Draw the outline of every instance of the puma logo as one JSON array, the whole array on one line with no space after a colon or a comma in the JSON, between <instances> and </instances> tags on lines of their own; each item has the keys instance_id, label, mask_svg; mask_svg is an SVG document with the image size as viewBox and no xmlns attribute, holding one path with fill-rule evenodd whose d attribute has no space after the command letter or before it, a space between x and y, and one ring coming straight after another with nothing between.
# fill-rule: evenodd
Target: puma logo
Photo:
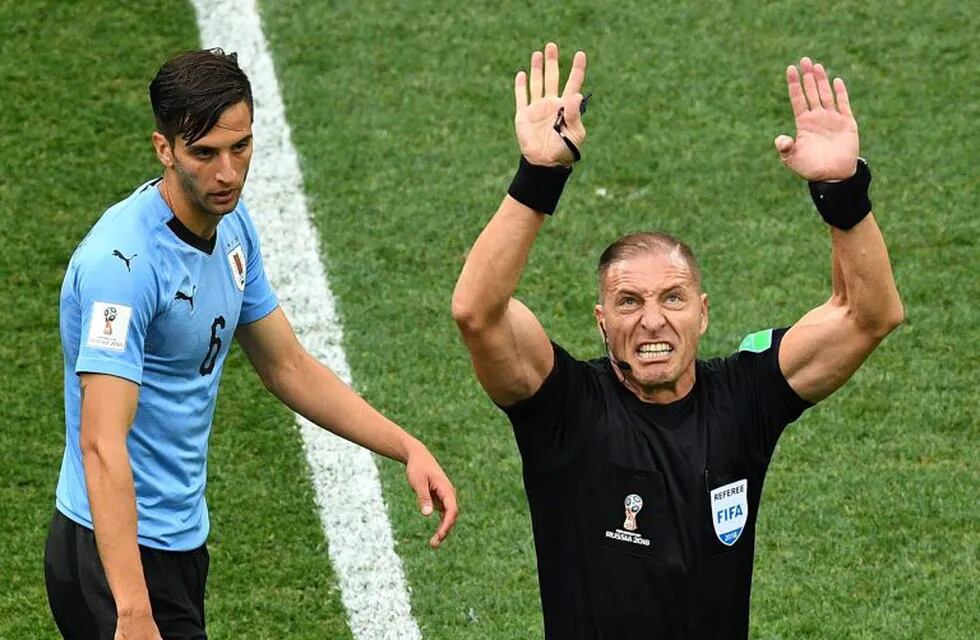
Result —
<instances>
[{"instance_id":1,"label":"puma logo","mask_svg":"<svg viewBox=\"0 0 980 640\"><path fill-rule=\"evenodd\" d=\"M123 255L118 249L114 249L112 255L122 260L126 264L127 271L131 271L130 265L130 261L139 254L134 254L128 258Z\"/></svg>"},{"instance_id":2,"label":"puma logo","mask_svg":"<svg viewBox=\"0 0 980 640\"><path fill-rule=\"evenodd\" d=\"M196 292L196 284L192 289L192 291L189 295L179 290L175 293L175 300L184 300L189 302L191 308L193 311L194 305L193 298Z\"/></svg>"}]
</instances>

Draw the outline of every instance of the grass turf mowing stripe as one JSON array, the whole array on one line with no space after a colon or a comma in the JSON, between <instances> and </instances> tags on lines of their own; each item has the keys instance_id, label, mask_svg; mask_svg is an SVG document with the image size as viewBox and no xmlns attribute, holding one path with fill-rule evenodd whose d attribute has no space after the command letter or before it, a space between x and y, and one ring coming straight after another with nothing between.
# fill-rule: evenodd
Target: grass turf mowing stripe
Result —
<instances>
[{"instance_id":1,"label":"grass turf mowing stripe","mask_svg":"<svg viewBox=\"0 0 980 640\"><path fill-rule=\"evenodd\" d=\"M272 61L269 55L254 2L194 0L203 45L220 46L239 53L239 61L251 79L255 103L255 129L257 141L251 173L245 194L265 247L265 267L303 345L347 382L351 381L349 368L341 345L342 333L306 204L298 161L292 144ZM355 638L385 638L408 640L422 637L412 615L401 563L396 553L376 468L371 453L323 430L297 415L295 419L301 430L332 563L338 573L343 602L349 614L351 630Z\"/></svg>"}]
</instances>

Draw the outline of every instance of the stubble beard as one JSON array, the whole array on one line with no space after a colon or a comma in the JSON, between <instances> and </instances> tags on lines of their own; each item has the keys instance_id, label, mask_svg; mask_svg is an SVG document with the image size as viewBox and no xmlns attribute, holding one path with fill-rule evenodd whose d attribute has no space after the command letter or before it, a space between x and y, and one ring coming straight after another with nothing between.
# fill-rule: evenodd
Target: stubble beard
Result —
<instances>
[{"instance_id":1,"label":"stubble beard","mask_svg":"<svg viewBox=\"0 0 980 640\"><path fill-rule=\"evenodd\" d=\"M198 189L194 176L187 172L175 158L174 161L174 170L178 177L178 184L186 199L197 209L204 214L220 218L232 212L237 206L241 194L221 209L216 209L209 204L207 194ZM244 177L241 185L244 186Z\"/></svg>"}]
</instances>

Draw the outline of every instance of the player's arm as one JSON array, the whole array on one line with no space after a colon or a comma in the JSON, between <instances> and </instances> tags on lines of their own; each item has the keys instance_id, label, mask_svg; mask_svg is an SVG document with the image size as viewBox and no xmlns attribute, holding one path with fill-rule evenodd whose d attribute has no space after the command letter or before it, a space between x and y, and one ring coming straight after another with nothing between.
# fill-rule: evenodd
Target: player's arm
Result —
<instances>
[{"instance_id":1,"label":"player's arm","mask_svg":"<svg viewBox=\"0 0 980 640\"><path fill-rule=\"evenodd\" d=\"M377 411L325 366L308 353L298 340L285 315L279 307L263 318L238 328L236 336L266 387L286 405L315 424L374 452L405 464L408 481L418 497L422 513L428 517L434 508L441 513L440 527L429 542L434 547L438 547L452 529L458 514L454 487L426 447L400 427Z\"/></svg>"},{"instance_id":2,"label":"player's arm","mask_svg":"<svg viewBox=\"0 0 980 640\"><path fill-rule=\"evenodd\" d=\"M126 442L137 408L139 388L135 382L110 375L81 373L80 377L81 395L81 418L80 443L87 487L98 550L116 606L118 616L117 637L155 639L161 637L152 618L149 596L143 572L137 539L137 515L134 482Z\"/></svg>"},{"instance_id":3,"label":"player's arm","mask_svg":"<svg viewBox=\"0 0 980 640\"><path fill-rule=\"evenodd\" d=\"M845 85L838 77L832 85L823 66L803 57L799 72L793 65L787 69L787 82L797 128L797 137L779 136L775 143L785 164L796 173L813 183L820 210L830 227L832 246L832 292L828 301L803 316L785 335L780 346L779 365L791 387L804 399L815 402L827 397L847 381L887 334L902 323L904 311L893 276L886 246L866 196L869 178L858 162L859 142L857 124L851 111Z\"/></svg>"},{"instance_id":4,"label":"player's arm","mask_svg":"<svg viewBox=\"0 0 980 640\"><path fill-rule=\"evenodd\" d=\"M516 117L515 127L523 159L521 168L508 194L471 249L456 285L452 300L452 313L468 349L479 381L492 399L505 407L533 395L553 368L553 351L545 331L533 313L513 296L526 264L533 243L548 214L552 212L574 157L571 149L561 137L566 136L577 149L586 138L580 112L582 96L579 92L585 77L586 59L584 52L577 52L563 93L559 95L558 47L550 42L543 51L532 54L529 77L522 71L515 78ZM554 129L560 110L565 118L560 134Z\"/></svg>"}]
</instances>

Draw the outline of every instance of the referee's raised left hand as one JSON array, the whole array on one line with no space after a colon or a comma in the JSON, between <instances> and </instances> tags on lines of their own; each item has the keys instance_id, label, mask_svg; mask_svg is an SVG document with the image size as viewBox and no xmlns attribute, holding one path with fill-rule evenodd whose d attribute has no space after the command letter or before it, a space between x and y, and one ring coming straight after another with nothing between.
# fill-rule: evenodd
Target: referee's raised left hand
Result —
<instances>
[{"instance_id":1,"label":"referee's raised left hand","mask_svg":"<svg viewBox=\"0 0 980 640\"><path fill-rule=\"evenodd\" d=\"M424 445L416 441L409 451L406 463L406 475L409 484L416 493L420 510L424 516L429 517L434 510L440 512L440 525L428 543L433 548L438 548L452 530L458 516L458 506L454 487L436 460Z\"/></svg>"},{"instance_id":2,"label":"referee's raised left hand","mask_svg":"<svg viewBox=\"0 0 980 640\"><path fill-rule=\"evenodd\" d=\"M835 78L832 86L824 66L805 57L800 60L799 71L793 64L786 69L787 85L797 131L795 139L787 135L780 135L775 140L775 145L784 164L807 181L837 181L846 179L855 174L859 152L858 126L851 110L847 90L842 79Z\"/></svg>"}]
</instances>

